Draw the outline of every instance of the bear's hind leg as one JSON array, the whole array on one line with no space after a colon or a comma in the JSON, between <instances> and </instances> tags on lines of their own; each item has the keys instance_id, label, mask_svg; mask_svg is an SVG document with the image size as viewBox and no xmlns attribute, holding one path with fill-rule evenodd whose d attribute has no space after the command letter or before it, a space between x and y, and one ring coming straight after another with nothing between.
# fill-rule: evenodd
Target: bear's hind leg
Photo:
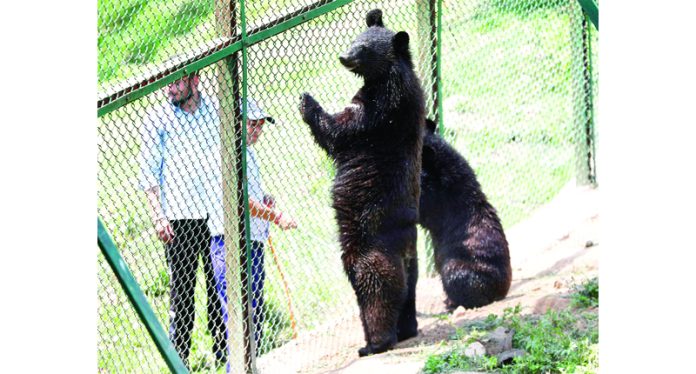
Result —
<instances>
[{"instance_id":1,"label":"bear's hind leg","mask_svg":"<svg viewBox=\"0 0 696 374\"><path fill-rule=\"evenodd\" d=\"M413 257L405 260L406 265L407 287L407 294L399 318L397 326L397 338L399 342L415 336L418 334L418 325L416 317L416 288L418 277L418 264L417 257Z\"/></svg>"},{"instance_id":2,"label":"bear's hind leg","mask_svg":"<svg viewBox=\"0 0 696 374\"><path fill-rule=\"evenodd\" d=\"M375 249L370 252L357 258L352 268L351 282L357 297L367 344L358 351L360 357L386 351L392 347L397 341L397 321L406 297L406 288L403 261L398 257L380 252Z\"/></svg>"}]
</instances>

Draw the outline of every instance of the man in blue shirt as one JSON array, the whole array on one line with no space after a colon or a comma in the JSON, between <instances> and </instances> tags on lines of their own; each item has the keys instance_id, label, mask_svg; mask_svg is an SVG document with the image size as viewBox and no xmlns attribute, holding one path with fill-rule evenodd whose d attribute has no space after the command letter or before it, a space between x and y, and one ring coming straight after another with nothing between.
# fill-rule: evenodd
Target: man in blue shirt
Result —
<instances>
[{"instance_id":1,"label":"man in blue shirt","mask_svg":"<svg viewBox=\"0 0 696 374\"><path fill-rule=\"evenodd\" d=\"M167 262L170 272L170 338L183 361L188 363L194 319L194 298L195 278L199 253L203 260L207 296L208 328L213 338L213 350L218 361L224 362L227 356L225 287L219 281L219 274L224 279L223 219L219 106L216 100L203 94L198 88L199 76L196 72L168 85L169 102L156 107L145 116L141 129L141 171L140 186L146 193L154 226L158 236L165 245ZM294 221L271 207L250 202L252 214L274 222L284 229L294 227ZM249 181L249 192L254 188L251 175Z\"/></svg>"},{"instance_id":2,"label":"man in blue shirt","mask_svg":"<svg viewBox=\"0 0 696 374\"><path fill-rule=\"evenodd\" d=\"M251 254L250 259L251 263L252 291L251 297L252 311L252 321L254 325L254 336L258 353L260 348L264 318L263 303L264 305L263 290L265 278L264 263L264 251L265 243L268 239L270 222L274 223L284 230L295 228L297 224L292 218L275 209L275 201L272 196L264 192L261 175L254 147L262 133L265 122L273 124L276 120L265 114L256 101L250 98L247 102L247 170L250 222L249 233ZM243 272L242 282L246 284L247 280ZM247 264L242 264L244 270Z\"/></svg>"}]
</instances>

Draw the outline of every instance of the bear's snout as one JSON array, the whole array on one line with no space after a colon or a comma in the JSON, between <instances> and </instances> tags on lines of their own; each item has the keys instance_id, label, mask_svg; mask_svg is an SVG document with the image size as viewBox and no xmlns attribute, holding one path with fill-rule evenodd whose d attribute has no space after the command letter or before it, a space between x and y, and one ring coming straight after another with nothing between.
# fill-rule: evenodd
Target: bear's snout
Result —
<instances>
[{"instance_id":1,"label":"bear's snout","mask_svg":"<svg viewBox=\"0 0 696 374\"><path fill-rule=\"evenodd\" d=\"M340 55L339 58L340 63L349 70L354 70L359 64L359 60L346 55Z\"/></svg>"}]
</instances>

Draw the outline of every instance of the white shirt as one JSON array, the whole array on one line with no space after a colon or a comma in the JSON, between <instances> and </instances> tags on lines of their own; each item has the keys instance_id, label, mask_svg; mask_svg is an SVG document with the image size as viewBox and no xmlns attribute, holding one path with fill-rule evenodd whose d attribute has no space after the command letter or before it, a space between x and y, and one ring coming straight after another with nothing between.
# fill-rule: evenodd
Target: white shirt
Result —
<instances>
[{"instance_id":1,"label":"white shirt","mask_svg":"<svg viewBox=\"0 0 696 374\"><path fill-rule=\"evenodd\" d=\"M257 201L263 204L264 194L261 176L255 154L254 150L248 147L247 150L247 166L248 194L249 198ZM268 239L270 222L266 220L250 216L250 239L256 241L264 242Z\"/></svg>"},{"instance_id":2,"label":"white shirt","mask_svg":"<svg viewBox=\"0 0 696 374\"><path fill-rule=\"evenodd\" d=\"M162 208L167 219L199 219L209 217L208 226L212 235L220 235L224 234L223 221L221 165L220 156L220 120L218 114L219 104L201 93L201 102L196 112L192 114L184 111L170 103L160 105L145 117L140 130L143 141L141 145L140 174L140 187L145 190L156 186L160 187Z\"/></svg>"}]
</instances>

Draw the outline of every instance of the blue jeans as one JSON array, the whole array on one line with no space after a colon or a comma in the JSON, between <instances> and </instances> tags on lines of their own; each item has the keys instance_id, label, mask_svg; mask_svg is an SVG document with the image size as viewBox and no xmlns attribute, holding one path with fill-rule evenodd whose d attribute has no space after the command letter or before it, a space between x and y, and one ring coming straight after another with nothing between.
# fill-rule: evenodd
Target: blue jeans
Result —
<instances>
[{"instance_id":1,"label":"blue jeans","mask_svg":"<svg viewBox=\"0 0 696 374\"><path fill-rule=\"evenodd\" d=\"M264 319L263 306L264 302L263 295L263 290L265 278L264 263L264 243L259 241L250 241L251 252L250 256L251 264L251 294L249 295L251 304L252 319L254 326L254 338L258 353L262 335L262 328ZM223 236L213 236L211 242L211 253L216 283L216 291L222 302L223 307L222 312L224 324L227 326L228 316L227 303L228 301L226 293L227 286L225 276L225 255L224 240ZM248 280L246 273L247 264L242 264L242 276L243 288ZM226 337L229 332L225 331Z\"/></svg>"}]
</instances>

